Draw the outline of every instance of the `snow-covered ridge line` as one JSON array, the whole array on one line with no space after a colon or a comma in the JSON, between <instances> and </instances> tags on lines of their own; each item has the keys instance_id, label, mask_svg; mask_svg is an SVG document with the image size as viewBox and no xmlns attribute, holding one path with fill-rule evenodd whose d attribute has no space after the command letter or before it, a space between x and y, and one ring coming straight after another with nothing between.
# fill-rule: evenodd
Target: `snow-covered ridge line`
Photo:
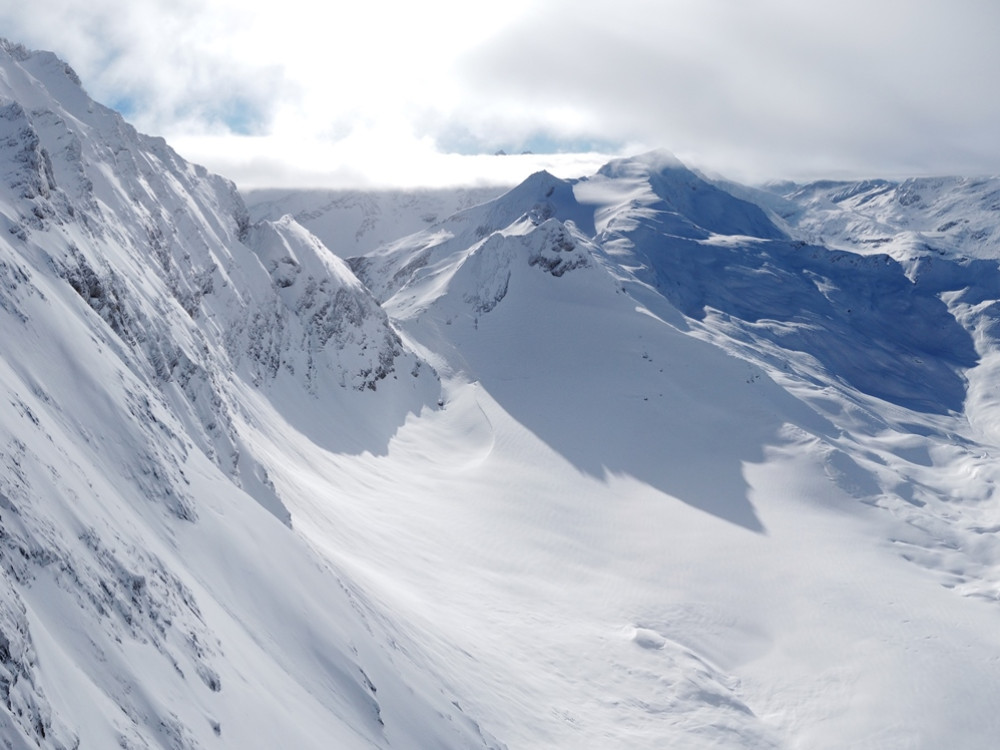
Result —
<instances>
[{"instance_id":1,"label":"snow-covered ridge line","mask_svg":"<svg viewBox=\"0 0 1000 750\"><path fill-rule=\"evenodd\" d=\"M276 220L287 214L322 239L331 251L344 258L358 256L384 243L409 234L445 218L462 209L491 200L505 190L497 187L459 187L447 189L396 190L303 190L259 189L244 193L253 220Z\"/></svg>"},{"instance_id":2,"label":"snow-covered ridge line","mask_svg":"<svg viewBox=\"0 0 1000 750\"><path fill-rule=\"evenodd\" d=\"M850 182L822 181L804 184L786 183L769 185L761 190L736 189L767 207L789 230L801 238L860 253L887 252L901 261L916 254L979 259L995 258L1000 244L1000 231L997 220L1000 215L1000 177L927 177L894 181L881 179Z\"/></svg>"},{"instance_id":3,"label":"snow-covered ridge line","mask_svg":"<svg viewBox=\"0 0 1000 750\"><path fill-rule=\"evenodd\" d=\"M877 739L888 714L918 747L936 737L962 735L970 746L986 747L996 722L945 718L908 687L927 678L910 670L914 660L959 690L973 683L996 695L987 671L954 672L954 652L924 651L899 633L915 621L892 614L900 595L919 610L919 629L947 633L960 622L927 610L892 585L880 588L856 555L885 555L879 576L905 562L915 579L946 587L926 595L989 598L998 586L993 494L996 402L985 390L996 368L997 253L987 244L977 247L980 260L941 252L861 253L802 240L796 227L773 217L774 200L711 185L672 159L653 154L614 163L593 176L565 182L540 173L508 193L350 261L409 339L435 353L455 392L453 409L474 400L487 422L462 411L481 450L468 460L485 479L464 490L511 539L544 537L552 548L525 547L548 575L518 577L543 589L551 577L585 601L594 591L559 574L564 567L645 592L599 609L596 622L629 610L691 612L692 601L741 599L710 625L723 631L767 600L768 580L788 585L790 568L807 559L813 571L791 584L807 609L823 613L804 632L824 672L791 678L781 670L800 668L777 655L804 633L757 614L753 625L716 643L704 635L705 620L646 615L630 619L631 643L657 655L640 661L602 642L608 660L571 668L577 650L597 647L582 635L559 658L557 638L546 640L532 655L570 671L579 682L543 686L572 695L572 723L600 733L613 724L632 746L656 746L666 738L696 747L838 746ZM833 699L851 718L841 722L823 699L788 709L801 692L773 700L775 683L838 684L842 670L882 707L877 718L858 717L852 701ZM871 626L882 632L874 651L893 663L877 677L868 667L823 656L815 632L844 646L871 637ZM529 747L536 732L551 731L568 747L591 738L530 713L505 722L501 735ZM503 637L480 636L482 642L461 641L495 670L505 670ZM530 601L556 622L578 622L587 605ZM825 551L840 518L868 529L839 552ZM529 511L517 500L488 489L491 481L516 488L542 507L529 523L511 519ZM579 260L565 275L547 275L539 257L557 258L568 246ZM765 537L763 557L734 555L723 538L747 552L739 533ZM701 525L657 504L665 497L714 519ZM985 623L996 614L958 597L950 605ZM996 639L977 625L967 637L985 652L996 653ZM465 556L491 571L505 564L476 549ZM639 730L666 714L686 729ZM740 652L729 675L708 654ZM615 711L601 701L610 673L616 675ZM759 626L770 644L755 652L748 633ZM712 717L684 724L686 712L700 710ZM513 479L517 477L557 473L558 481ZM735 688L740 679L759 680L759 690ZM644 585L634 575L647 564L652 572ZM614 670L627 662L637 671L626 678ZM467 681L480 706L493 704ZM869 681L893 683L893 697ZM684 595L662 594L663 586L682 588ZM872 602L864 593L871 584L880 590ZM458 497L443 508L463 508Z\"/></svg>"},{"instance_id":4,"label":"snow-covered ridge line","mask_svg":"<svg viewBox=\"0 0 1000 750\"><path fill-rule=\"evenodd\" d=\"M483 736L421 664L416 645L395 658L385 637L390 621L324 563L288 527L291 519L268 474L272 458L257 454L251 437L264 419L281 413L315 437L356 449L380 450L407 413L436 402L439 386L432 370L406 349L379 306L344 263L293 221L253 223L233 184L183 160L161 140L140 135L117 114L89 100L71 69L54 56L3 42L0 48L0 389L0 646L0 736L13 747L173 747L484 746ZM372 398L382 416L368 431L345 427ZM426 697L400 697L394 685Z\"/></svg>"},{"instance_id":5,"label":"snow-covered ridge line","mask_svg":"<svg viewBox=\"0 0 1000 750\"><path fill-rule=\"evenodd\" d=\"M1000 272L989 226L991 183L964 181L797 186L772 195L707 181L663 151L613 161L593 175L565 181L542 171L500 195L271 196L249 210L231 183L191 164L89 99L70 70L54 56L0 43L0 738L15 748L570 748L993 747L997 733L1000 570L998 332ZM970 228L957 247L936 244L941 237ZM874 235L899 238L878 247L862 240Z\"/></svg>"}]
</instances>

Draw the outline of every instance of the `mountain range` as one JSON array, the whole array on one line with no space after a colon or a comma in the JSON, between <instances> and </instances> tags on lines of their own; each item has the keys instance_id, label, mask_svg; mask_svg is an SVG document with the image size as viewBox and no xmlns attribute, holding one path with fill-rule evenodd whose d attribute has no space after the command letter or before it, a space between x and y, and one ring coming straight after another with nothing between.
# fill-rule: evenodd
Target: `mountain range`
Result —
<instances>
[{"instance_id":1,"label":"mountain range","mask_svg":"<svg viewBox=\"0 0 1000 750\"><path fill-rule=\"evenodd\" d=\"M593 175L566 180L541 171L509 189L391 192L240 191L89 98L71 68L54 55L0 42L0 738L8 748L831 748L992 748L1000 731L1000 561L998 332L1000 179L943 178L742 186L702 175L663 151L613 160Z\"/></svg>"}]
</instances>

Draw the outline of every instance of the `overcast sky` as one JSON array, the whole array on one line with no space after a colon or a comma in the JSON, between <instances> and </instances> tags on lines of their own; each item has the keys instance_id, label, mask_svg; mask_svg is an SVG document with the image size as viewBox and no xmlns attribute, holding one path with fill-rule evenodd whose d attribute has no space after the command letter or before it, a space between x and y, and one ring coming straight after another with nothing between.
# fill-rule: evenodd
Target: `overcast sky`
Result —
<instances>
[{"instance_id":1,"label":"overcast sky","mask_svg":"<svg viewBox=\"0 0 1000 750\"><path fill-rule=\"evenodd\" d=\"M164 136L181 154L250 187L265 185L407 185L518 179L541 163L559 173L588 172L610 155L664 147L691 164L741 180L820 177L1000 173L1000 41L1000 3L992 0L509 0L494 2L446 0L317 3L311 0L0 0L0 33L31 48L53 50L74 67L93 97L122 111L141 131ZM529 149L536 157L494 157L499 148L514 155Z\"/></svg>"}]
</instances>

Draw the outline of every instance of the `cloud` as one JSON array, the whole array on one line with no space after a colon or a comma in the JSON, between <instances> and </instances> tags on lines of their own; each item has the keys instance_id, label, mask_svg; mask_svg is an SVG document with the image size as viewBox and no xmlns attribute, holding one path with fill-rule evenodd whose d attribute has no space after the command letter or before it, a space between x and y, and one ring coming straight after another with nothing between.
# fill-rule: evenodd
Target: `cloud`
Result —
<instances>
[{"instance_id":1,"label":"cloud","mask_svg":"<svg viewBox=\"0 0 1000 750\"><path fill-rule=\"evenodd\" d=\"M990 92L994 71L1000 69L1000 47L991 39L1000 24L1000 5L972 0L945 5L921 0L867 2L803 3L792 0L737 0L580 2L551 1L542 10L466 56L462 68L467 90L481 93L469 103L484 125L511 108L532 109L551 126L576 135L590 133L662 145L723 170L735 167L744 172L801 173L835 171L874 172L1000 169L995 129L1000 103Z\"/></svg>"},{"instance_id":2,"label":"cloud","mask_svg":"<svg viewBox=\"0 0 1000 750\"><path fill-rule=\"evenodd\" d=\"M593 173L608 160L608 154L596 152L552 154L515 154L507 155L442 153L429 138L415 142L406 138L388 138L366 130L339 141L288 139L276 136L249 136L239 137L212 135L179 137L172 144L183 154L198 161L197 154L212 154L212 169L233 179L243 189L274 187L322 188L443 187L453 185L514 185L534 172L544 169L557 176L569 178Z\"/></svg>"},{"instance_id":3,"label":"cloud","mask_svg":"<svg viewBox=\"0 0 1000 750\"><path fill-rule=\"evenodd\" d=\"M26 44L55 51L77 70L92 95L110 105L124 108L140 128L159 132L182 126L210 129L246 129L265 126L268 115L268 94L280 86L280 72L231 55L225 40L239 24L238 16L227 8L191 0L145 0L139 4L114 0L34 0L14 8L0 9L0 22L8 35Z\"/></svg>"},{"instance_id":4,"label":"cloud","mask_svg":"<svg viewBox=\"0 0 1000 750\"><path fill-rule=\"evenodd\" d=\"M266 3L250 0L37 0L0 7L0 27L16 41L57 52L78 70L92 96L124 111L141 130L166 136L184 155L246 183L301 179L385 183L394 167L408 183L423 169L426 183L465 173L451 153L535 150L623 152L664 146L690 162L738 178L1000 172L1000 147L994 134L1000 111L991 78L1000 67L1000 48L991 37L1000 26L1000 6L989 0L881 0L804 3L799 0L509 0L502 4L442 0L318 5L301 0Z\"/></svg>"}]
</instances>

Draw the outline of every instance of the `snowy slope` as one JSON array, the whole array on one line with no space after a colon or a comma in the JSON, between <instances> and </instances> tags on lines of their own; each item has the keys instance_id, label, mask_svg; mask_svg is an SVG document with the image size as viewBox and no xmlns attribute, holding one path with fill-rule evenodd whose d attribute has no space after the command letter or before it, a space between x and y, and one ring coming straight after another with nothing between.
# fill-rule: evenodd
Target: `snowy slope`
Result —
<instances>
[{"instance_id":1,"label":"snowy slope","mask_svg":"<svg viewBox=\"0 0 1000 750\"><path fill-rule=\"evenodd\" d=\"M542 172L495 199L426 211L428 197L334 201L317 215L319 240L275 195L252 217L231 184L192 165L87 98L70 70L53 55L0 46L0 408L0 735L11 747L682 748L993 748L1000 729L995 707L1000 699L1000 509L994 496L1000 443L997 249L987 231L986 184L946 180L918 191L942 216L877 196L836 199L823 185L765 194L709 183L664 152L614 161L590 177L564 181ZM870 231L939 233L943 216L971 229L956 248L861 242Z\"/></svg>"},{"instance_id":2,"label":"snowy slope","mask_svg":"<svg viewBox=\"0 0 1000 750\"><path fill-rule=\"evenodd\" d=\"M595 176L568 183L540 173L509 194L351 261L404 333L444 374L449 397L441 415L405 424L382 461L334 462L344 482L360 491L378 473L378 510L352 512L358 524L348 540L306 502L300 530L377 582L395 577L395 536L356 533L377 518L398 518L435 581L416 571L406 581L428 598L392 591L394 605L431 617L474 662L461 684L492 730L515 747L991 747L995 736L998 564L994 400L984 392L995 368L990 282L962 261L936 272L883 255L856 255L792 239L756 206L716 189L662 153L611 164Z\"/></svg>"},{"instance_id":3,"label":"snowy slope","mask_svg":"<svg viewBox=\"0 0 1000 750\"><path fill-rule=\"evenodd\" d=\"M0 644L0 736L14 747L487 747L475 723L464 716L399 624L295 534L263 460L249 446L261 414L283 413L288 422L304 422L315 439L349 451L378 450L408 411L435 401L440 387L430 368L405 349L379 306L340 260L292 220L252 225L233 185L183 161L161 141L136 134L118 115L88 100L71 70L51 54L0 45L0 214L4 230L0 239L0 389L4 394L0 424Z\"/></svg>"},{"instance_id":4,"label":"snowy slope","mask_svg":"<svg viewBox=\"0 0 1000 750\"><path fill-rule=\"evenodd\" d=\"M495 198L506 190L497 186L430 189L360 191L354 190L305 189L299 190L275 189L256 189L244 193L252 220L277 220L287 214L322 240L331 251L344 258L360 255L382 244L418 231L463 209Z\"/></svg>"},{"instance_id":5,"label":"snowy slope","mask_svg":"<svg viewBox=\"0 0 1000 750\"><path fill-rule=\"evenodd\" d=\"M997 219L1000 214L1000 179L994 178L914 178L903 181L873 180L858 182L819 182L802 185L792 184L773 185L757 194L762 201L767 201L784 221L798 233L822 238L825 243L862 253L875 251L904 256L923 251L942 255L994 259L1000 236Z\"/></svg>"}]
</instances>

